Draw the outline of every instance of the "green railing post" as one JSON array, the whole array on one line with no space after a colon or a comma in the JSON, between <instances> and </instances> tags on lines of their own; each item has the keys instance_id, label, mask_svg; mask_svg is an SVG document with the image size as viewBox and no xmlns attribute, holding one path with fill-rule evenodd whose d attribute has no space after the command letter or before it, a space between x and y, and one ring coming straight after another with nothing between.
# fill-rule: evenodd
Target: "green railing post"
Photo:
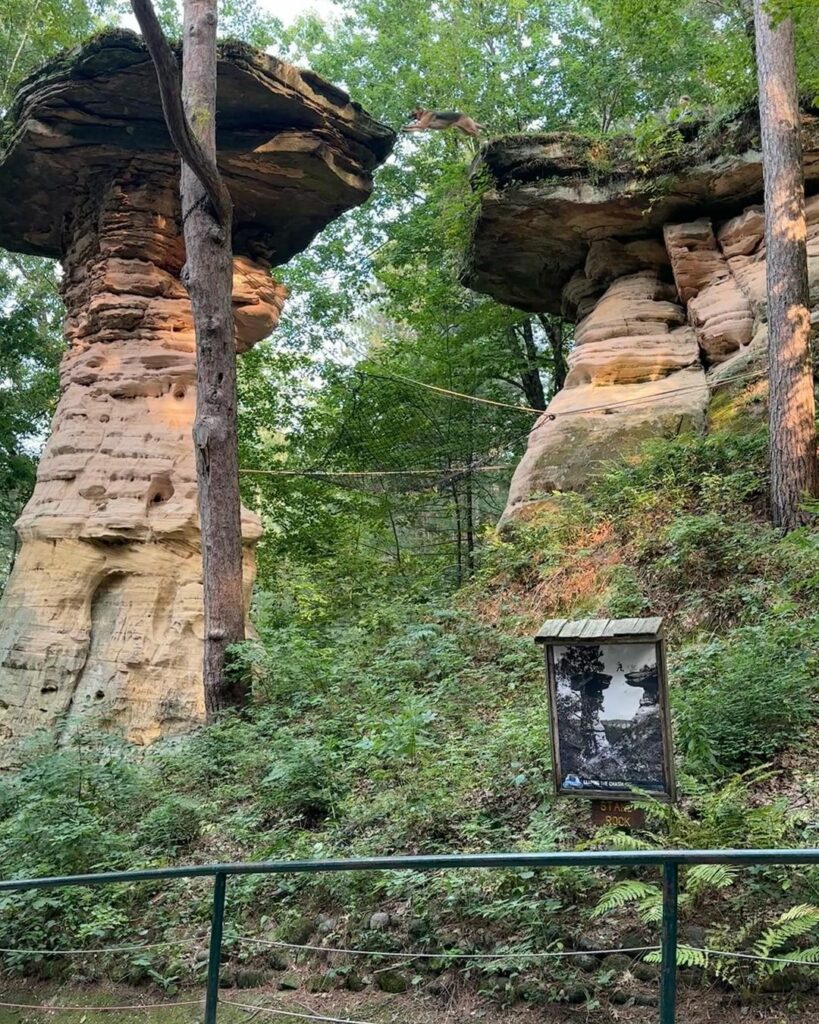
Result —
<instances>
[{"instance_id":1,"label":"green railing post","mask_svg":"<svg viewBox=\"0 0 819 1024\"><path fill-rule=\"evenodd\" d=\"M222 871L215 875L213 897L213 904L210 937L204 1024L216 1024L223 927L225 900L226 876Z\"/></svg>"},{"instance_id":2,"label":"green railing post","mask_svg":"<svg viewBox=\"0 0 819 1024\"><path fill-rule=\"evenodd\" d=\"M676 1016L677 946L678 902L678 867L676 863L669 862L663 866L662 907L662 959L660 993L660 1024L675 1024Z\"/></svg>"}]
</instances>

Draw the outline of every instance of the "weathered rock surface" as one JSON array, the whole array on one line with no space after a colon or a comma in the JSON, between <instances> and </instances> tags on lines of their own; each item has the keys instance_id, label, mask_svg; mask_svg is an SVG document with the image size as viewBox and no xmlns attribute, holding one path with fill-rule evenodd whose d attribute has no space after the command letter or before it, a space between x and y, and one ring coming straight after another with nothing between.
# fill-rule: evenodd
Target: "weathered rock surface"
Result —
<instances>
[{"instance_id":1,"label":"weathered rock surface","mask_svg":"<svg viewBox=\"0 0 819 1024\"><path fill-rule=\"evenodd\" d=\"M576 270L584 268L592 243L615 241L620 244L661 242L664 224L692 222L706 215L717 221L727 220L762 200L762 171L757 114L751 110L719 126L705 126L676 154L647 172L631 157L628 140L620 140L610 155L605 173L599 170L594 142L568 133L507 137L487 142L476 159L476 180L490 184L481 194L480 207L463 272L465 284L502 302L535 312L560 312L563 288ZM803 114L802 137L806 180L811 194L819 180L819 112L810 111ZM638 268L628 264L622 271L629 274Z\"/></svg>"},{"instance_id":2,"label":"weathered rock surface","mask_svg":"<svg viewBox=\"0 0 819 1024\"><path fill-rule=\"evenodd\" d=\"M713 130L692 131L682 151L649 174L622 156L601 176L591 142L569 134L495 140L483 147L475 169L488 173L492 185L483 194L463 277L467 285L525 310L559 312L577 323L566 382L532 430L526 452L513 478L505 518L551 491L583 488L608 462L632 454L647 438L706 428L711 391L738 376L763 369L767 332L762 172L755 115L747 113ZM807 191L809 273L814 322L819 326L819 194L819 116L805 111L802 130ZM620 140L622 154L628 154L627 140Z\"/></svg>"},{"instance_id":3,"label":"weathered rock surface","mask_svg":"<svg viewBox=\"0 0 819 1024\"><path fill-rule=\"evenodd\" d=\"M311 72L299 69L246 45L232 42L221 45L218 66L217 132L218 162L234 204L234 250L279 265L304 248L328 222L367 198L372 188L372 170L389 154L395 137L389 128L373 120L342 91ZM124 30L106 32L42 68L20 86L9 116L15 128L4 154L0 195L0 246L34 254L62 257L62 221L71 214L78 191L99 173L138 156L145 167L153 160L175 168L179 161L171 154L152 63L138 35Z\"/></svg>"},{"instance_id":4,"label":"weathered rock surface","mask_svg":"<svg viewBox=\"0 0 819 1024\"><path fill-rule=\"evenodd\" d=\"M16 525L22 545L0 606L0 763L14 763L17 742L41 727L58 727L67 735L85 723L116 731L138 744L187 730L203 719L201 555L192 431L196 393L195 339L190 304L180 278L185 256L178 202L178 163L163 132L153 70L137 36L116 31L49 66L24 85L15 106L17 126L9 148L0 158L0 244L16 250L62 256L67 350L61 366L61 397L39 468L36 489ZM271 277L269 259L287 259L344 209L365 199L371 186L371 170L389 149L391 136L330 85L252 50L224 50L219 68L220 144L229 139L221 161L236 204L233 308L238 352L246 351L276 326L285 292ZM243 508L244 578L247 604L254 575L253 546L262 529L257 516ZM243 112L253 131L238 127Z\"/></svg>"}]
</instances>

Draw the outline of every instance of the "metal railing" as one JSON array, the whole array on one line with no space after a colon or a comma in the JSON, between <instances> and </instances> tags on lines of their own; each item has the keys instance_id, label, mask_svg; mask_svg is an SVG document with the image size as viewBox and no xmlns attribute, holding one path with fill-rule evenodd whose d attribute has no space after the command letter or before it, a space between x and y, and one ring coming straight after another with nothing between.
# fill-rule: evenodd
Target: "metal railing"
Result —
<instances>
[{"instance_id":1,"label":"metal railing","mask_svg":"<svg viewBox=\"0 0 819 1024\"><path fill-rule=\"evenodd\" d=\"M425 871L478 868L486 869L527 868L547 870L555 867L578 866L599 867L654 866L662 869L662 907L659 1024L676 1024L678 889L680 867L701 864L754 865L819 865L819 849L795 849L791 850L661 850L491 854L433 855L245 863L186 866L31 879L0 880L0 892L7 892L183 878L212 877L214 881L204 1016L204 1024L216 1024L227 880L229 876L264 874L308 874L355 871Z\"/></svg>"}]
</instances>

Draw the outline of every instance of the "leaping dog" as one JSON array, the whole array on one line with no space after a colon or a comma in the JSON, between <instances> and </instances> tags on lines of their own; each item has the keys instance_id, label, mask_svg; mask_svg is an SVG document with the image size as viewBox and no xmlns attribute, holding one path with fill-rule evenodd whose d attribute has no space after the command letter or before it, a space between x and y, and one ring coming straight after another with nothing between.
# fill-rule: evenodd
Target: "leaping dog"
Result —
<instances>
[{"instance_id":1,"label":"leaping dog","mask_svg":"<svg viewBox=\"0 0 819 1024\"><path fill-rule=\"evenodd\" d=\"M478 138L480 133L486 129L470 117L458 111L436 111L418 107L412 111L413 121L402 128L402 132L407 132L431 130L444 130L455 128L467 136Z\"/></svg>"}]
</instances>

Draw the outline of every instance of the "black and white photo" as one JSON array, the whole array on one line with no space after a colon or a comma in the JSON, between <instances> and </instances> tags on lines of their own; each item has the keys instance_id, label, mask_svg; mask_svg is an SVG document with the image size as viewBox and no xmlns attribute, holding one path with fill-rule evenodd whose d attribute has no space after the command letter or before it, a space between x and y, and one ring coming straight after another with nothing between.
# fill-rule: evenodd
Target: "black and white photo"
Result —
<instances>
[{"instance_id":1,"label":"black and white photo","mask_svg":"<svg viewBox=\"0 0 819 1024\"><path fill-rule=\"evenodd\" d=\"M553 686L557 782L557 790L564 793L613 793L633 795L635 790L657 795L664 795L668 791L667 765L658 645L653 642L627 643L604 643L556 643L550 651Z\"/></svg>"}]
</instances>

